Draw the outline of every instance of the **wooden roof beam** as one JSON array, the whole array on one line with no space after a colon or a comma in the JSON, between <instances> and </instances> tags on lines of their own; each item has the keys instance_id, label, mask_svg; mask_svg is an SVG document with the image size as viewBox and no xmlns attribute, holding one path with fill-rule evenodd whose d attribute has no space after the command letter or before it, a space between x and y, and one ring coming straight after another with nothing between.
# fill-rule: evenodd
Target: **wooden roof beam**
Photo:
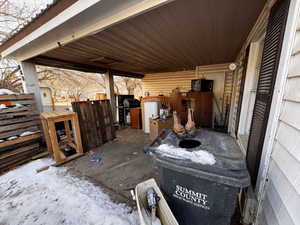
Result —
<instances>
[{"instance_id":1,"label":"wooden roof beam","mask_svg":"<svg viewBox=\"0 0 300 225\"><path fill-rule=\"evenodd\" d=\"M48 57L46 57L38 56L27 61L39 65L61 68L64 69L75 70L83 72L98 73L105 73L109 70L113 75L118 76L130 77L134 78L138 78L140 79L144 77L144 75L142 74L132 72L116 70L108 68L90 65L74 62L67 61Z\"/></svg>"}]
</instances>

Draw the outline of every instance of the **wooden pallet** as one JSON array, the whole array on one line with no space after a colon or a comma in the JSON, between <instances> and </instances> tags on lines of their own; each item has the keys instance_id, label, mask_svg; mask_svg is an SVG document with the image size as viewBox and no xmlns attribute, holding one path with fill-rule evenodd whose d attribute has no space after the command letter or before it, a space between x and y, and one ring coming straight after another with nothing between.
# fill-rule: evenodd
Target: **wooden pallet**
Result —
<instances>
[{"instance_id":1,"label":"wooden pallet","mask_svg":"<svg viewBox=\"0 0 300 225\"><path fill-rule=\"evenodd\" d=\"M19 95L0 95L0 104L4 104L9 108L1 109L0 110L0 173L15 167L25 162L30 161L32 157L36 155L41 153L40 145L39 143L41 139L41 129L40 131L41 124L38 111L36 109L36 105L33 94L21 94ZM37 132L28 136L19 136L27 131ZM18 138L11 140L7 139L15 135ZM15 107L18 104L20 104L23 106Z\"/></svg>"},{"instance_id":2,"label":"wooden pallet","mask_svg":"<svg viewBox=\"0 0 300 225\"><path fill-rule=\"evenodd\" d=\"M114 139L115 137L115 130L113 126L113 119L110 102L109 100L97 100L95 101L88 101L72 102L73 111L77 113L79 121L81 133L84 152L100 146L105 143Z\"/></svg>"}]
</instances>

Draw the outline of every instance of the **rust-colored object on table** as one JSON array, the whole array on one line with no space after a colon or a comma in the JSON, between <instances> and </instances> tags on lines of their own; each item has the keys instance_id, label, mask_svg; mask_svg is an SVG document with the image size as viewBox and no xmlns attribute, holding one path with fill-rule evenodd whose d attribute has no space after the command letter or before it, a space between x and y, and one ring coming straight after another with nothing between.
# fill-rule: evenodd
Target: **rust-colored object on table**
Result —
<instances>
[{"instance_id":1,"label":"rust-colored object on table","mask_svg":"<svg viewBox=\"0 0 300 225\"><path fill-rule=\"evenodd\" d=\"M55 166L57 166L76 158L83 155L83 152L80 132L79 127L78 118L76 113L69 111L54 111L50 112L42 113L41 116L44 132L48 150L53 156L56 162ZM56 132L55 123L59 122L64 122L66 133L66 138L59 142L57 136ZM68 146L76 150L76 153L70 156L67 156L62 152L61 147L63 145ZM73 121L73 127L74 139L71 135L71 130L69 121Z\"/></svg>"},{"instance_id":2,"label":"rust-colored object on table","mask_svg":"<svg viewBox=\"0 0 300 225\"><path fill-rule=\"evenodd\" d=\"M96 100L106 100L107 99L107 95L104 93L96 93Z\"/></svg>"}]
</instances>

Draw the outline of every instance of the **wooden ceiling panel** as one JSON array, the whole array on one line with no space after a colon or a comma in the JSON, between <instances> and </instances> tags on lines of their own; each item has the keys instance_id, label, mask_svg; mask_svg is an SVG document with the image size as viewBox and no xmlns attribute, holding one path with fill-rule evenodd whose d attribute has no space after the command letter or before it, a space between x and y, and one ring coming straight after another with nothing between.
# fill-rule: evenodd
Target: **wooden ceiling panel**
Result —
<instances>
[{"instance_id":1,"label":"wooden ceiling panel","mask_svg":"<svg viewBox=\"0 0 300 225\"><path fill-rule=\"evenodd\" d=\"M88 65L95 67L99 65L113 69L141 73L149 73L192 69L196 66L232 62L237 55L242 45L259 15L265 3L265 0L253 0L249 1L233 0L176 0L170 3L111 27L92 36L88 36L46 53L41 56ZM110 64L102 65L92 60L101 57L112 58L117 62Z\"/></svg>"}]
</instances>

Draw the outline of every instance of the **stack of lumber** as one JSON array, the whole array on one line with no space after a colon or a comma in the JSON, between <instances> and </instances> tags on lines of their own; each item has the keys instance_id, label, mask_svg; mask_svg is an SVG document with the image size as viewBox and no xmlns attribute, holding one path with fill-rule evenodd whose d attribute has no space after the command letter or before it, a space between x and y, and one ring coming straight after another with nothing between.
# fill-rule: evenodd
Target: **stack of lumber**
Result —
<instances>
[{"instance_id":1,"label":"stack of lumber","mask_svg":"<svg viewBox=\"0 0 300 225\"><path fill-rule=\"evenodd\" d=\"M39 113L37 112L33 94L20 94L18 95L0 95L0 102L1 106L0 111L0 173L15 167L30 160L34 156L41 153L39 142L41 137Z\"/></svg>"},{"instance_id":2,"label":"stack of lumber","mask_svg":"<svg viewBox=\"0 0 300 225\"><path fill-rule=\"evenodd\" d=\"M98 100L94 101L88 101L72 102L73 111L77 113L79 122L82 141L83 147L84 152L100 146L105 143L115 138L115 130L113 126L114 118L112 114L111 106L109 100Z\"/></svg>"}]
</instances>

